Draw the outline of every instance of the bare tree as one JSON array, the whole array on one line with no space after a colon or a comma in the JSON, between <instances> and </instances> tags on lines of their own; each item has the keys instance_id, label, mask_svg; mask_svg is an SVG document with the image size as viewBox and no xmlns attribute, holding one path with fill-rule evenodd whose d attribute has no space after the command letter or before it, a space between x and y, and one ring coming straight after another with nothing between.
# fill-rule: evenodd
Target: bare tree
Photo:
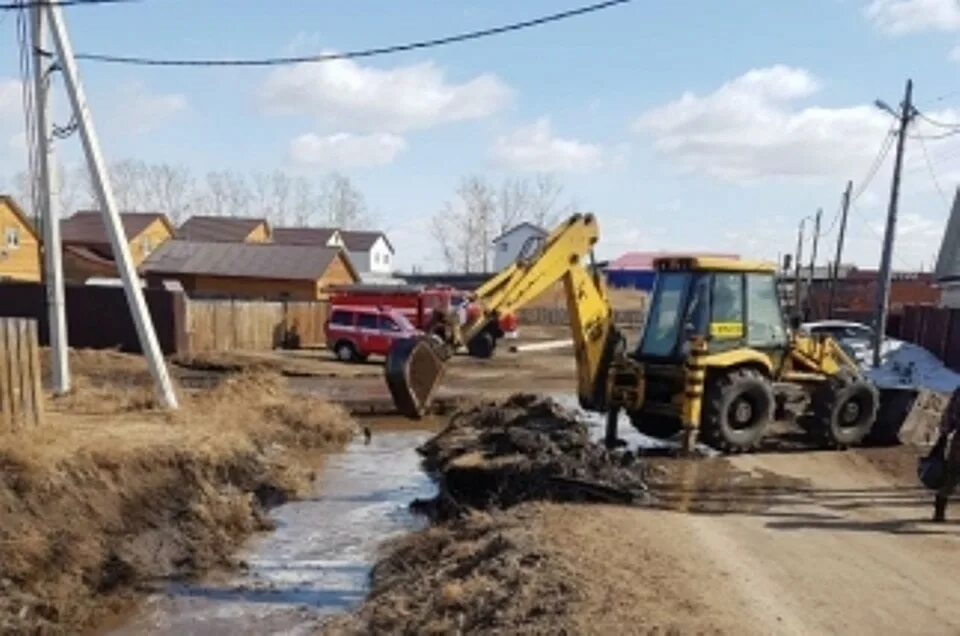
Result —
<instances>
[{"instance_id":1,"label":"bare tree","mask_svg":"<svg viewBox=\"0 0 960 636\"><path fill-rule=\"evenodd\" d=\"M291 209L295 225L302 227L306 227L310 225L311 219L316 213L318 204L317 197L311 184L306 178L300 177L292 181Z\"/></svg>"},{"instance_id":2,"label":"bare tree","mask_svg":"<svg viewBox=\"0 0 960 636\"><path fill-rule=\"evenodd\" d=\"M144 175L148 199L148 204L145 209L165 213L175 225L179 225L189 215L194 195L194 183L189 171L186 167L167 164L148 165Z\"/></svg>"},{"instance_id":3,"label":"bare tree","mask_svg":"<svg viewBox=\"0 0 960 636\"><path fill-rule=\"evenodd\" d=\"M472 176L463 179L457 189L457 199L453 202L446 202L443 210L433 217L431 228L434 237L440 245L447 266L452 269L462 268L465 272L478 271L489 272L490 240L495 230L496 194L494 189L480 177Z\"/></svg>"},{"instance_id":4,"label":"bare tree","mask_svg":"<svg viewBox=\"0 0 960 636\"><path fill-rule=\"evenodd\" d=\"M151 196L148 185L148 168L145 162L132 159L126 159L110 165L110 176L115 200L120 211L146 211L150 206Z\"/></svg>"},{"instance_id":5,"label":"bare tree","mask_svg":"<svg viewBox=\"0 0 960 636\"><path fill-rule=\"evenodd\" d=\"M240 175L231 171L211 171L206 175L204 192L197 197L196 204L203 214L211 216L247 216L254 198L253 194L245 179Z\"/></svg>"},{"instance_id":6,"label":"bare tree","mask_svg":"<svg viewBox=\"0 0 960 636\"><path fill-rule=\"evenodd\" d=\"M286 221L291 212L293 188L293 179L282 171L276 170L270 173L257 173L252 176L254 205L256 209L255 215L265 217L275 225L283 225Z\"/></svg>"},{"instance_id":7,"label":"bare tree","mask_svg":"<svg viewBox=\"0 0 960 636\"><path fill-rule=\"evenodd\" d=\"M323 221L334 227L345 229L361 229L369 224L368 210L364 196L353 184L349 178L334 172L329 176L321 189L318 198L318 210Z\"/></svg>"}]
</instances>

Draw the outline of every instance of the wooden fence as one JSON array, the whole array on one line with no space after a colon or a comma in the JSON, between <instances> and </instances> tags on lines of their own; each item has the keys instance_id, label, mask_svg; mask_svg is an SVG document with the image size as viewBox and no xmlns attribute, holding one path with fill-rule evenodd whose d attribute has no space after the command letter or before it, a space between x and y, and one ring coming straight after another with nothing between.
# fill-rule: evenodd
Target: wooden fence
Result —
<instances>
[{"instance_id":1,"label":"wooden fence","mask_svg":"<svg viewBox=\"0 0 960 636\"><path fill-rule=\"evenodd\" d=\"M181 352L193 353L215 351L254 350L267 350L284 347L318 347L325 343L323 328L327 312L327 302L288 302L221 300L190 300L185 303L184 333L179 348Z\"/></svg>"},{"instance_id":2,"label":"wooden fence","mask_svg":"<svg viewBox=\"0 0 960 636\"><path fill-rule=\"evenodd\" d=\"M38 351L38 331L36 321L18 318L0 318L0 432L10 432L40 424L43 417L43 397L41 385L41 374Z\"/></svg>"}]
</instances>

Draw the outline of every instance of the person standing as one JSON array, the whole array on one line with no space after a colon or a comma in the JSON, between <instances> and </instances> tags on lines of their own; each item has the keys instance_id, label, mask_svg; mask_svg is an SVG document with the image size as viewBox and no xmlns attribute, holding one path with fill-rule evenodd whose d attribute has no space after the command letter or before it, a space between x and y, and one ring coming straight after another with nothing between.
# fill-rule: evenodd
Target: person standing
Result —
<instances>
[{"instance_id":1,"label":"person standing","mask_svg":"<svg viewBox=\"0 0 960 636\"><path fill-rule=\"evenodd\" d=\"M946 511L949 499L960 482L960 386L952 394L945 412L940 423L940 438L936 444L942 447L944 466L944 480L935 494L933 522L944 522L946 518Z\"/></svg>"}]
</instances>

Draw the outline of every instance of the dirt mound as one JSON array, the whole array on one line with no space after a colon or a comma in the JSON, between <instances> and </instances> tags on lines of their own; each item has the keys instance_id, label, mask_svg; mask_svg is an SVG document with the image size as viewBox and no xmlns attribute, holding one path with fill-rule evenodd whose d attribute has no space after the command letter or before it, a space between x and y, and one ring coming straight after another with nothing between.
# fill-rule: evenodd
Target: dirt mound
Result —
<instances>
[{"instance_id":1,"label":"dirt mound","mask_svg":"<svg viewBox=\"0 0 960 636\"><path fill-rule=\"evenodd\" d=\"M588 428L575 414L548 398L524 394L518 394L502 402L484 404L456 413L448 426L419 449L424 458L424 467L438 481L439 497L420 508L442 517L458 514L469 508L507 508L522 502L531 500L631 502L646 501L647 495L643 466L630 451L610 451L591 440Z\"/></svg>"},{"instance_id":2,"label":"dirt mound","mask_svg":"<svg viewBox=\"0 0 960 636\"><path fill-rule=\"evenodd\" d=\"M575 596L571 575L545 553L540 542L529 530L530 518L536 512L525 507L505 513L490 514L475 512L455 521L428 529L400 539L389 545L371 575L371 590L367 600L356 613L327 623L322 631L329 634L472 634L573 633L566 609Z\"/></svg>"},{"instance_id":3,"label":"dirt mound","mask_svg":"<svg viewBox=\"0 0 960 636\"><path fill-rule=\"evenodd\" d=\"M268 524L264 509L303 489L311 475L287 460L284 450L334 445L348 440L355 425L342 410L312 397L291 395L275 375L241 375L229 379L213 391L181 394L182 409L172 414L152 409L145 398L139 409L130 395L149 396L150 381L141 358L110 353L74 366L77 389L71 396L51 401L46 425L0 438L0 633L79 633L111 606L124 604L137 587L157 579L186 576L226 562L241 539Z\"/></svg>"}]
</instances>

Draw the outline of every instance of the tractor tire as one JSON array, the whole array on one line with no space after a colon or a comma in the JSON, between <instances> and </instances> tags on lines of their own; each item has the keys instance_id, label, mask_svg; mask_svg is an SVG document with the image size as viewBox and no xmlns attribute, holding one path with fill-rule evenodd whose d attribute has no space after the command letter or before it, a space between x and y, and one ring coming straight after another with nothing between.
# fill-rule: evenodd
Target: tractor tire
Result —
<instances>
[{"instance_id":1,"label":"tractor tire","mask_svg":"<svg viewBox=\"0 0 960 636\"><path fill-rule=\"evenodd\" d=\"M664 440L672 438L683 428L679 418L657 414L640 412L642 413L631 414L631 422L634 428L643 435L654 438Z\"/></svg>"},{"instance_id":2,"label":"tractor tire","mask_svg":"<svg viewBox=\"0 0 960 636\"><path fill-rule=\"evenodd\" d=\"M823 439L829 446L842 449L861 443L870 432L876 420L879 404L879 396L875 387L867 381L860 379L843 380L831 379L822 383L814 390L811 400L812 417L809 419L808 430Z\"/></svg>"},{"instance_id":3,"label":"tractor tire","mask_svg":"<svg viewBox=\"0 0 960 636\"><path fill-rule=\"evenodd\" d=\"M353 344L348 341L339 341L334 348L334 352L337 359L342 362L355 362L358 358L357 352Z\"/></svg>"},{"instance_id":4,"label":"tractor tire","mask_svg":"<svg viewBox=\"0 0 960 636\"><path fill-rule=\"evenodd\" d=\"M472 357L486 359L492 357L496 346L496 341L493 335L488 331L484 331L475 335L467 344L468 353Z\"/></svg>"},{"instance_id":5,"label":"tractor tire","mask_svg":"<svg viewBox=\"0 0 960 636\"><path fill-rule=\"evenodd\" d=\"M773 419L775 404L775 397L769 380L760 372L750 368L742 368L723 373L708 381L703 403L701 422L701 437L705 443L719 450L732 453L752 450L758 445L765 435Z\"/></svg>"}]
</instances>

